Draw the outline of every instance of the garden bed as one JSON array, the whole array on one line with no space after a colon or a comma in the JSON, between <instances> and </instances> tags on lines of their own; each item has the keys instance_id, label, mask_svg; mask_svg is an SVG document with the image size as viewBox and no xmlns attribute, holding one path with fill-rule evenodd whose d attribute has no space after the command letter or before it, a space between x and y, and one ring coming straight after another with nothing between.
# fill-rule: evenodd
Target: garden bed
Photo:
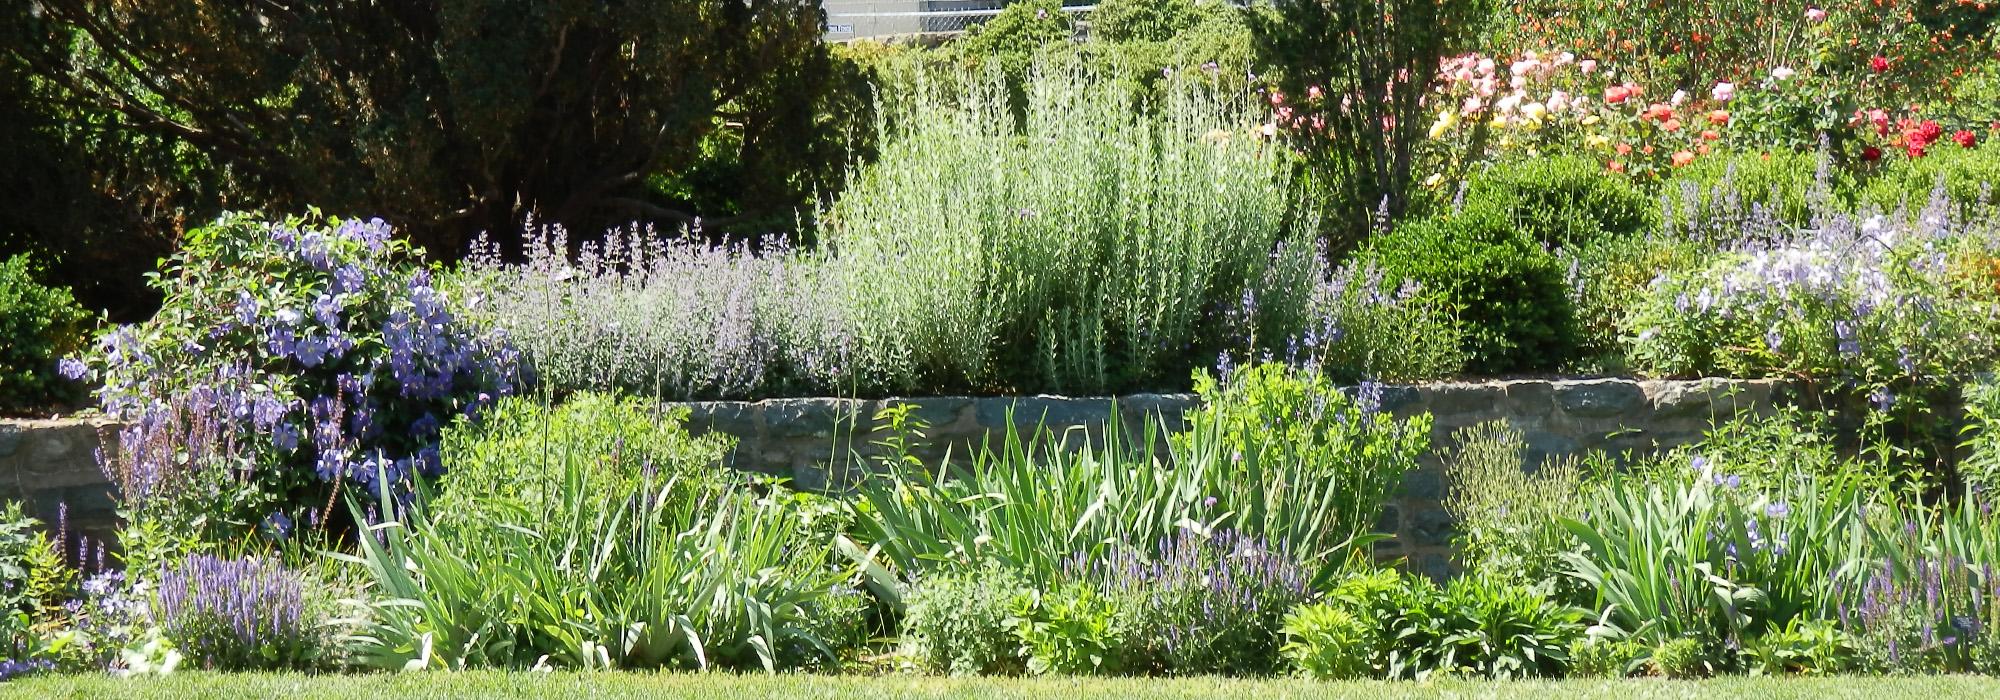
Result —
<instances>
[{"instance_id":1,"label":"garden bed","mask_svg":"<svg viewBox=\"0 0 2000 700\"><path fill-rule=\"evenodd\" d=\"M1278 699L1437 700L1471 697L1502 700L1560 697L1611 700L1678 700L1688 698L1740 698L1764 700L1925 700L2000 696L2000 680L1978 677L1863 678L1729 678L1701 681L1443 681L1426 683L1322 682L1291 680L1241 680L1210 677L1118 679L961 679L905 677L786 675L771 677L710 674L468 672L452 674L332 676L192 673L157 679L124 680L102 676L53 676L32 678L0 687L0 697L75 698L170 698L174 700L256 697L308 697L324 699L581 697L604 698L695 697L716 700L763 698L815 699L1042 698L1172 700L1202 698Z\"/></svg>"}]
</instances>

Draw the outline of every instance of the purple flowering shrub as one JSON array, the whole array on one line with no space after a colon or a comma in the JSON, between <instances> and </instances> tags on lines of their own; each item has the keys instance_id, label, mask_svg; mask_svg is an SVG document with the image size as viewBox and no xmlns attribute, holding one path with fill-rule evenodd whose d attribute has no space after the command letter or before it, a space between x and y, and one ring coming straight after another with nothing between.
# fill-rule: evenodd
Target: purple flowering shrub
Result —
<instances>
[{"instance_id":1,"label":"purple flowering shrub","mask_svg":"<svg viewBox=\"0 0 2000 700\"><path fill-rule=\"evenodd\" d=\"M437 446L442 429L460 417L470 417L517 388L516 358L500 336L458 319L413 250L383 222L310 217L268 222L233 213L193 233L153 282L166 298L153 320L106 331L89 361L64 363L72 376L94 375L103 384L98 397L105 411L128 422L107 465L133 514L181 523L181 531L220 537L261 526L272 533L287 533L295 519L322 523L342 488L375 495L379 477L398 485L442 471Z\"/></svg>"},{"instance_id":2,"label":"purple flowering shrub","mask_svg":"<svg viewBox=\"0 0 2000 700\"><path fill-rule=\"evenodd\" d=\"M1629 312L1624 323L1633 367L1645 373L1676 376L1800 377L1833 380L1861 388L1879 408L1890 408L1901 393L1928 380L1961 376L1990 367L2000 330L1994 287L1976 283L1963 272L1965 258L1990 250L1996 240L1982 223L1953 219L1949 200L1940 196L1916 216L1818 211L1811 229L1785 230L1766 218L1744 224L1744 235L1698 269L1657 277Z\"/></svg>"},{"instance_id":3,"label":"purple flowering shrub","mask_svg":"<svg viewBox=\"0 0 2000 700\"><path fill-rule=\"evenodd\" d=\"M306 668L318 662L326 647L324 628L309 600L309 580L275 560L255 558L223 559L208 555L195 555L160 573L154 619L168 640L188 658L203 668L222 670Z\"/></svg>"},{"instance_id":4,"label":"purple flowering shrub","mask_svg":"<svg viewBox=\"0 0 2000 700\"><path fill-rule=\"evenodd\" d=\"M1310 599L1309 582L1313 575L1292 553L1272 549L1259 539L1224 530L1208 535L1183 531L1145 553L1126 546L1098 559L1072 558L1065 568L1068 576L1097 583L1105 599L1113 601L1122 616L1125 663L1130 671L1183 675L1212 674L1266 675L1279 670L1283 618L1293 607Z\"/></svg>"}]
</instances>

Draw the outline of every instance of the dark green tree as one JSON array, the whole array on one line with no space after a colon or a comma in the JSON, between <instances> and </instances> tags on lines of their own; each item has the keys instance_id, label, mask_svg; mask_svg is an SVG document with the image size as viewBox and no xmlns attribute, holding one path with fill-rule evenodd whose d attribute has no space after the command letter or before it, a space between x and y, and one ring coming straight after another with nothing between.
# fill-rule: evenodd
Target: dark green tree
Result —
<instances>
[{"instance_id":1,"label":"dark green tree","mask_svg":"<svg viewBox=\"0 0 2000 700\"><path fill-rule=\"evenodd\" d=\"M793 212L697 211L690 205L800 207L809 193L834 190L846 153L821 141L844 131L816 112L844 82L821 41L824 14L813 0L421 0L389 3L356 2L32 0L27 31L38 38L0 49L29 69L53 100L113 116L106 128L164 139L227 171L231 206L294 212L305 206L388 218L436 255L454 257L477 233L513 231L531 212L584 233L603 225L641 220L675 224L708 213L711 228L754 215ZM686 194L703 164L759 191L729 198Z\"/></svg>"}]
</instances>

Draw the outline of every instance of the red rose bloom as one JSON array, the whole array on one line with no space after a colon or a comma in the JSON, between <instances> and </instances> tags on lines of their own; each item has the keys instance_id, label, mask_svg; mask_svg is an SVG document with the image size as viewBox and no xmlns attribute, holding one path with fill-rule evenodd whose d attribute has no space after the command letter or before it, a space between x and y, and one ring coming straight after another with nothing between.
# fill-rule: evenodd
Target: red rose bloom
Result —
<instances>
[{"instance_id":1,"label":"red rose bloom","mask_svg":"<svg viewBox=\"0 0 2000 700\"><path fill-rule=\"evenodd\" d=\"M1912 147L1913 151L1922 149L1934 143L1943 136L1943 128L1931 119L1916 123L1904 122L1904 133L1905 141Z\"/></svg>"},{"instance_id":2,"label":"red rose bloom","mask_svg":"<svg viewBox=\"0 0 2000 700\"><path fill-rule=\"evenodd\" d=\"M1969 130L1959 130L1953 134L1953 139L1957 144L1963 148L1969 149L1974 148L1977 142L1977 137L1975 133Z\"/></svg>"},{"instance_id":3,"label":"red rose bloom","mask_svg":"<svg viewBox=\"0 0 2000 700\"><path fill-rule=\"evenodd\" d=\"M1869 146L1862 149L1861 155L1863 162L1873 162L1879 160L1882 155L1882 151L1878 148L1873 146Z\"/></svg>"},{"instance_id":4,"label":"red rose bloom","mask_svg":"<svg viewBox=\"0 0 2000 700\"><path fill-rule=\"evenodd\" d=\"M1890 60L1884 56L1876 55L1870 61L1870 69L1874 72L1879 73L1886 72L1890 67Z\"/></svg>"}]
</instances>

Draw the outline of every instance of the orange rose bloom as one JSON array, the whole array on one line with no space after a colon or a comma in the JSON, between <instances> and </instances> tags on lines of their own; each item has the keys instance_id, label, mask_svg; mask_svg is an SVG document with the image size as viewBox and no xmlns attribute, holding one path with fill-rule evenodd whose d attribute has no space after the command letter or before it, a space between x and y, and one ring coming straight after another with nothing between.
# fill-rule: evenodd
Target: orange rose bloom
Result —
<instances>
[{"instance_id":1,"label":"orange rose bloom","mask_svg":"<svg viewBox=\"0 0 2000 700\"><path fill-rule=\"evenodd\" d=\"M1676 118L1669 118L1660 125L1662 129L1670 133L1678 131L1682 126L1682 122Z\"/></svg>"},{"instance_id":2,"label":"orange rose bloom","mask_svg":"<svg viewBox=\"0 0 2000 700\"><path fill-rule=\"evenodd\" d=\"M1624 173L1626 169L1625 165L1619 161L1612 161L1607 164L1608 170L1615 173Z\"/></svg>"},{"instance_id":3,"label":"orange rose bloom","mask_svg":"<svg viewBox=\"0 0 2000 700\"><path fill-rule=\"evenodd\" d=\"M1717 109L1709 113L1708 117L1708 121L1712 124L1720 126L1728 124L1731 119L1729 111Z\"/></svg>"},{"instance_id":4,"label":"orange rose bloom","mask_svg":"<svg viewBox=\"0 0 2000 700\"><path fill-rule=\"evenodd\" d=\"M1672 165L1675 167L1684 167L1692 163L1697 156L1692 152L1683 150L1677 152L1672 155Z\"/></svg>"},{"instance_id":5,"label":"orange rose bloom","mask_svg":"<svg viewBox=\"0 0 2000 700\"><path fill-rule=\"evenodd\" d=\"M1714 130L1704 130L1700 135L1703 140L1710 141L1715 141L1721 139L1721 134Z\"/></svg>"}]
</instances>

